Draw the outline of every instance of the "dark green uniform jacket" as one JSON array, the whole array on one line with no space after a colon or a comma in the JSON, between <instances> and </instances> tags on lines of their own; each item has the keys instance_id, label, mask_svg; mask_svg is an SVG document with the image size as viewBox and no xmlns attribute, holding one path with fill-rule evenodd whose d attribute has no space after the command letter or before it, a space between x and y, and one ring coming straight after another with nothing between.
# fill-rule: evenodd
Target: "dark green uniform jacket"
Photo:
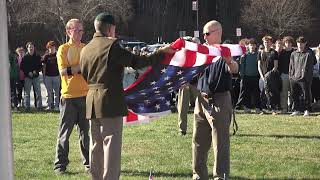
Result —
<instances>
[{"instance_id":1,"label":"dark green uniform jacket","mask_svg":"<svg viewBox=\"0 0 320 180\"><path fill-rule=\"evenodd\" d=\"M10 72L10 79L13 79L18 80L18 76L19 76L18 72L19 68L18 66L16 57L12 54L10 52L9 56Z\"/></svg>"},{"instance_id":2,"label":"dark green uniform jacket","mask_svg":"<svg viewBox=\"0 0 320 180\"><path fill-rule=\"evenodd\" d=\"M124 67L132 67L136 69L157 63L163 58L164 54L159 52L149 56L137 56L126 50L122 47L116 39L107 37L100 33L95 33L92 40L82 49L80 59L80 65L82 74L84 78L88 83L89 89L86 100L86 119L92 119L122 116L127 116L127 107L125 103L122 81L123 83L123 73Z\"/></svg>"}]
</instances>

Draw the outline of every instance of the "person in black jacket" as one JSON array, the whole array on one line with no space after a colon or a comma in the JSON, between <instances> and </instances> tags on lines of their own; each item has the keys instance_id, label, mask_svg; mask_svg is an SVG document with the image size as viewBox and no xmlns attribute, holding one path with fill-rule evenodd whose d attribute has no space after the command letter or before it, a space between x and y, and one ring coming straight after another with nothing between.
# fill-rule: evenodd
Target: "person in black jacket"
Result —
<instances>
[{"instance_id":1,"label":"person in black jacket","mask_svg":"<svg viewBox=\"0 0 320 180\"><path fill-rule=\"evenodd\" d=\"M311 87L313 72L313 65L316 64L316 58L312 50L306 46L307 42L303 36L301 36L296 40L298 49L291 54L289 68L289 78L290 82L293 101L293 108L294 112L290 115L295 116L300 114L300 112L304 112L304 116L309 116L309 112L311 109ZM302 101L299 100L302 95Z\"/></svg>"},{"instance_id":2,"label":"person in black jacket","mask_svg":"<svg viewBox=\"0 0 320 180\"><path fill-rule=\"evenodd\" d=\"M30 94L32 84L36 95L36 105L38 109L42 109L42 100L40 84L39 72L42 70L42 66L41 57L35 53L35 48L33 43L29 41L26 45L28 52L23 58L20 67L20 69L24 72L25 76L25 82L24 86L25 90L25 105L26 111L30 111Z\"/></svg>"},{"instance_id":3,"label":"person in black jacket","mask_svg":"<svg viewBox=\"0 0 320 180\"><path fill-rule=\"evenodd\" d=\"M266 85L266 73L270 71L276 71L278 67L278 52L271 48L272 42L272 37L270 36L264 36L262 39L264 47L264 50L260 51L258 55L258 69L260 76L261 83L263 84L263 89L261 93L262 98L265 94L267 98L267 104L269 104L272 110L272 115L277 115L278 113L276 112L277 108L277 101L274 96L267 96L268 92L265 91Z\"/></svg>"},{"instance_id":4,"label":"person in black jacket","mask_svg":"<svg viewBox=\"0 0 320 180\"><path fill-rule=\"evenodd\" d=\"M289 76L288 74L289 70L289 66L290 58L291 54L294 50L292 46L294 42L294 40L291 36L287 36L283 38L283 43L284 45L283 50L278 53L279 57L279 67L278 69L281 77L282 83L282 88L280 94L280 99L281 111L283 114L287 113L289 109L288 106L288 100L290 87L289 80Z\"/></svg>"},{"instance_id":5,"label":"person in black jacket","mask_svg":"<svg viewBox=\"0 0 320 180\"><path fill-rule=\"evenodd\" d=\"M60 90L61 82L60 75L59 73L56 52L56 45L54 41L49 41L46 46L47 50L48 48L48 53L43 56L43 76L44 82L46 86L47 92L48 98L47 96L47 101L48 105L47 110L52 110L59 111L60 94Z\"/></svg>"}]
</instances>

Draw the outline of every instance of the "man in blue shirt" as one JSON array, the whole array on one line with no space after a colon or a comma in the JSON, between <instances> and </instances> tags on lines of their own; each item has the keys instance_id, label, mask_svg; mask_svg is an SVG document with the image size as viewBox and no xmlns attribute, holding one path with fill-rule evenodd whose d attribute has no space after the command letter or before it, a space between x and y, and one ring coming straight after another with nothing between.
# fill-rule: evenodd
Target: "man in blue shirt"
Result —
<instances>
[{"instance_id":1,"label":"man in blue shirt","mask_svg":"<svg viewBox=\"0 0 320 180\"><path fill-rule=\"evenodd\" d=\"M232 104L230 91L232 87L231 73L238 73L238 64L229 57L226 58L218 57L218 59L207 68L199 78L198 83L198 89L201 93L196 98L194 114L194 122L192 148L193 154L193 179L209 179L206 163L208 158L208 152L212 143L214 155L214 162L213 173L214 179L228 179L230 170L230 148L229 129L232 113ZM211 46L215 46L221 43L222 31L222 26L218 21L212 20L205 25L203 29L203 34L206 41L206 45Z\"/></svg>"}]
</instances>

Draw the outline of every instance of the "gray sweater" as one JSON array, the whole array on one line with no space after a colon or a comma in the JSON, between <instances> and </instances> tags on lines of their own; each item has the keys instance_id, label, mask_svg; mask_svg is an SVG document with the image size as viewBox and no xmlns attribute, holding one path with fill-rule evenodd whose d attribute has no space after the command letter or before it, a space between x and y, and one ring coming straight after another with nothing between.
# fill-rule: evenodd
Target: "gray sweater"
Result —
<instances>
[{"instance_id":1,"label":"gray sweater","mask_svg":"<svg viewBox=\"0 0 320 180\"><path fill-rule=\"evenodd\" d=\"M289 71L289 79L296 81L303 81L310 82L312 81L313 71L313 66L316 62L316 58L314 54L311 49L307 48L304 51L300 52L297 50L293 52L292 53L290 58Z\"/></svg>"}]
</instances>

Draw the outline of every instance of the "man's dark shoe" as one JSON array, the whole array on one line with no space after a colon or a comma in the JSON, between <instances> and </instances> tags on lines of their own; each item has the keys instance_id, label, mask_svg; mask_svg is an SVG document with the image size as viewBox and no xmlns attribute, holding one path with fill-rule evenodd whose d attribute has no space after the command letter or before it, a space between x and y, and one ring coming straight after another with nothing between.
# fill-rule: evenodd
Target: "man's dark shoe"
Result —
<instances>
[{"instance_id":1,"label":"man's dark shoe","mask_svg":"<svg viewBox=\"0 0 320 180\"><path fill-rule=\"evenodd\" d=\"M46 108L43 107L37 107L37 111L42 111Z\"/></svg>"},{"instance_id":2,"label":"man's dark shoe","mask_svg":"<svg viewBox=\"0 0 320 180\"><path fill-rule=\"evenodd\" d=\"M170 106L170 109L172 113L173 113L177 112L177 108L174 106Z\"/></svg>"},{"instance_id":3,"label":"man's dark shoe","mask_svg":"<svg viewBox=\"0 0 320 180\"><path fill-rule=\"evenodd\" d=\"M186 134L186 132L184 131L180 131L180 135L183 136L187 135Z\"/></svg>"}]
</instances>

